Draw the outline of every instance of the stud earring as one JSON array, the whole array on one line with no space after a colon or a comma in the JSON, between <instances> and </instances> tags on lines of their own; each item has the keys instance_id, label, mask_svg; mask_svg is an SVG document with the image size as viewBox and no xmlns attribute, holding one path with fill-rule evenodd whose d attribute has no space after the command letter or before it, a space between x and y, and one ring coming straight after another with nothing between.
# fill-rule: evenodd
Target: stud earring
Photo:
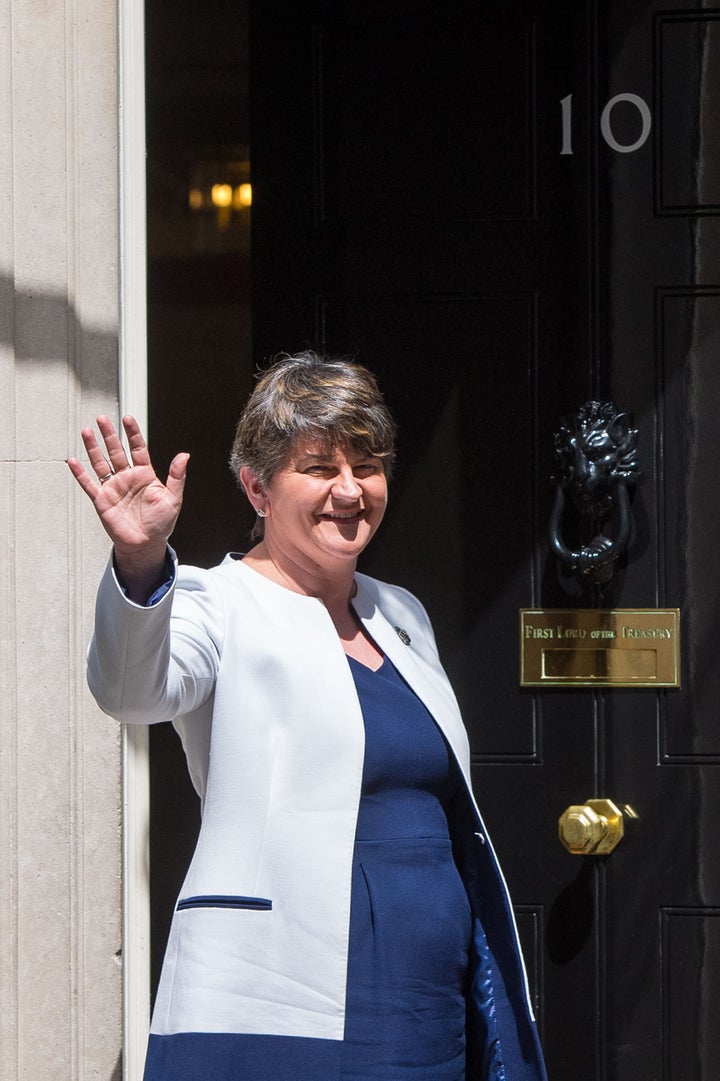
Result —
<instances>
[{"instance_id":1,"label":"stud earring","mask_svg":"<svg viewBox=\"0 0 720 1081\"><path fill-rule=\"evenodd\" d=\"M256 511L257 517L261 518L265 518L266 517L266 513L265 512L262 508L258 508Z\"/></svg>"}]
</instances>

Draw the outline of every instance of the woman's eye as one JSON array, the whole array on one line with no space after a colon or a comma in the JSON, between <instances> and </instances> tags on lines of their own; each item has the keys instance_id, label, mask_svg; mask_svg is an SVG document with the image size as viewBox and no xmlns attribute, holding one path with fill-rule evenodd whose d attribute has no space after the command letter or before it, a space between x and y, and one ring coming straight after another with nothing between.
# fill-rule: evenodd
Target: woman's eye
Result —
<instances>
[{"instance_id":1,"label":"woman's eye","mask_svg":"<svg viewBox=\"0 0 720 1081\"><path fill-rule=\"evenodd\" d=\"M356 464L352 467L353 473L356 477L366 477L374 475L380 471L382 467L380 464L373 462L365 462ZM331 475L336 471L334 466L330 464L315 463L306 467L302 470L306 475L324 477Z\"/></svg>"}]
</instances>

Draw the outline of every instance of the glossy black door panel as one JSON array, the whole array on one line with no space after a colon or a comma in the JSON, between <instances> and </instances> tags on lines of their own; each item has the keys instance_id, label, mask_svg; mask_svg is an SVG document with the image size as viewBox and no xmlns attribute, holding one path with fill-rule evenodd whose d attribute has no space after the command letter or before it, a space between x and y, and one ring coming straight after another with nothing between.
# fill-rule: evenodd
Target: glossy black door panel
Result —
<instances>
[{"instance_id":1,"label":"glossy black door panel","mask_svg":"<svg viewBox=\"0 0 720 1081\"><path fill-rule=\"evenodd\" d=\"M715 551L720 529L717 418L720 414L720 149L717 123L720 16L697 5L644 2L394 5L346 0L303 5L261 0L251 5L255 357L308 345L356 355L377 371L401 426L400 461L387 520L363 569L409 586L426 601L470 730L476 791L511 884L553 1081L714 1081L719 1047L712 1011L720 980L720 855L713 827L720 813ZM546 534L552 497L553 435L559 419L593 397L614 400L639 426L642 481L633 494L634 535L601 602L610 607L680 607L682 626L682 688L677 691L520 690L518 683L518 608L587 606L598 603L549 555ZM557 840L557 819L566 807L600 795L633 806L636 813L615 853L602 859L572 857Z\"/></svg>"}]
</instances>

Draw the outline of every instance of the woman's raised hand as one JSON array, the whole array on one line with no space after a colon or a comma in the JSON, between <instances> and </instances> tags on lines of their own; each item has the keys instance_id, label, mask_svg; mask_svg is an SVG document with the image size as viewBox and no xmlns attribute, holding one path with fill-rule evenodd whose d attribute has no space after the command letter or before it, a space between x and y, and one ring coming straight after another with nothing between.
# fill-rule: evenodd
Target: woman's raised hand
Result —
<instances>
[{"instance_id":1,"label":"woman's raised hand","mask_svg":"<svg viewBox=\"0 0 720 1081\"><path fill-rule=\"evenodd\" d=\"M159 480L152 466L146 442L136 420L130 416L123 417L123 424L129 449L126 453L121 439L107 416L99 416L96 424L106 446L100 446L92 428L82 429L82 438L94 476L74 457L68 458L68 466L83 490L87 494L114 546L116 562L124 578L140 582L140 594L144 591L144 580L150 582L164 563L167 540L173 532L181 507L189 455L181 452L172 460L165 485Z\"/></svg>"}]
</instances>

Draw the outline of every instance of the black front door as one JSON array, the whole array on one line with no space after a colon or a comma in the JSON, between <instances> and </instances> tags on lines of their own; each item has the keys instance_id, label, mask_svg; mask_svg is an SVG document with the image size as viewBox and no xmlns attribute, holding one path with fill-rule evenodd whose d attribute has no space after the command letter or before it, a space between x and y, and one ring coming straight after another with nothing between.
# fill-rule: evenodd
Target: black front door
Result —
<instances>
[{"instance_id":1,"label":"black front door","mask_svg":"<svg viewBox=\"0 0 720 1081\"><path fill-rule=\"evenodd\" d=\"M428 607L471 734L476 792L512 889L552 1081L714 1081L720 1052L714 1005L720 1000L720 850L715 839L720 801L715 547L720 530L717 495L720 314L720 143L717 126L720 14L682 2L671 10L647 0L602 3L386 4L346 0L302 5L260 0L250 7L255 359L308 346L355 355L377 372L400 425L400 463L386 522L363 569L417 591ZM681 690L520 689L518 677L518 609L525 607L568 608L594 605L575 579L562 573L545 541L552 497L553 434L559 420L589 399L614 400L639 427L642 482L633 495L633 539L601 603L608 607L679 607L683 625ZM633 806L637 814L616 852L606 858L571 856L557 841L557 819L566 807L598 796Z\"/></svg>"}]
</instances>

